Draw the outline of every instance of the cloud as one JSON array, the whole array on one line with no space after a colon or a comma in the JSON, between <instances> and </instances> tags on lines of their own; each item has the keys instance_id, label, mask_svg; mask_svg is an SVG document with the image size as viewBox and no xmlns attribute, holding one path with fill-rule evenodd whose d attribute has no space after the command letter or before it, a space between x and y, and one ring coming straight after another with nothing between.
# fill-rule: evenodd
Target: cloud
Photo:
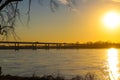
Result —
<instances>
[{"instance_id":1,"label":"cloud","mask_svg":"<svg viewBox=\"0 0 120 80\"><path fill-rule=\"evenodd\" d=\"M120 2L120 0L111 0L115 2Z\"/></svg>"},{"instance_id":2,"label":"cloud","mask_svg":"<svg viewBox=\"0 0 120 80\"><path fill-rule=\"evenodd\" d=\"M57 0L59 1L63 4L68 4L68 0Z\"/></svg>"},{"instance_id":3,"label":"cloud","mask_svg":"<svg viewBox=\"0 0 120 80\"><path fill-rule=\"evenodd\" d=\"M116 2L120 2L120 0L95 0L98 1L103 1L104 2L109 1ZM85 2L89 1L91 0L82 0L80 1Z\"/></svg>"}]
</instances>

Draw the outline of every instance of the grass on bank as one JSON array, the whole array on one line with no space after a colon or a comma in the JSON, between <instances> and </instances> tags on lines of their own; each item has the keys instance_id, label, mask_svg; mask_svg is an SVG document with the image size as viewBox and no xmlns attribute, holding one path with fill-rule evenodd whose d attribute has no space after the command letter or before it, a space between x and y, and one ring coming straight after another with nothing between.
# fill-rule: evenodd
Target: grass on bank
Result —
<instances>
[{"instance_id":1,"label":"grass on bank","mask_svg":"<svg viewBox=\"0 0 120 80\"><path fill-rule=\"evenodd\" d=\"M109 75L104 73L103 76L104 74L104 78L100 78L100 76L95 74L96 73L88 73L84 75L81 75L73 77L69 79L68 79L63 76L59 75L55 76L51 75L45 75L41 77L37 76L36 76L35 72L32 76L33 77L27 77L17 76L9 75L5 75L1 74L4 73L2 71L0 66L0 80L113 80L109 78L111 77Z\"/></svg>"}]
</instances>

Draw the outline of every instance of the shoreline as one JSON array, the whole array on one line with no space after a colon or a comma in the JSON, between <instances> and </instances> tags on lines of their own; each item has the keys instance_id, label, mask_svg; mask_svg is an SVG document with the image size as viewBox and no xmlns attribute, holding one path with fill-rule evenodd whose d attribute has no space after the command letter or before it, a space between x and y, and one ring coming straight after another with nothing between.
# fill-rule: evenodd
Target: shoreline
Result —
<instances>
[{"instance_id":1,"label":"shoreline","mask_svg":"<svg viewBox=\"0 0 120 80\"><path fill-rule=\"evenodd\" d=\"M36 76L35 72L31 77L27 77L26 75L26 77L20 76L14 76L9 74L7 75L3 75L1 69L2 69L0 66L0 80L111 80L109 76L107 76L106 75L107 79L106 78L98 79L101 77L99 76L94 73L89 73L91 72L84 74L86 75L76 75L76 76L69 79L68 78L64 78L66 77L59 74L56 75L58 76L48 75L44 75L40 77L41 76ZM105 75L104 74L104 76L105 76Z\"/></svg>"},{"instance_id":2,"label":"shoreline","mask_svg":"<svg viewBox=\"0 0 120 80\"><path fill-rule=\"evenodd\" d=\"M37 76L34 74L30 77L17 76L13 76L8 74L9 75L0 75L0 80L98 80L98 76L97 78L96 74L88 73L83 76L79 75L80 76L71 77L73 78L68 79L63 76L59 75L55 76L51 75L45 75L41 77ZM102 78L101 80L103 80ZM99 80L100 80L100 79L99 78Z\"/></svg>"}]
</instances>

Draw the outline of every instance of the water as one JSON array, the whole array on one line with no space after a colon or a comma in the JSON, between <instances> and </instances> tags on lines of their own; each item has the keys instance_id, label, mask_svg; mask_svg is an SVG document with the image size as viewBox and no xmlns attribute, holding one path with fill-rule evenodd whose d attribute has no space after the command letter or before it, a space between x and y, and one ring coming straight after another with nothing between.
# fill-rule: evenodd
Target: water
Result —
<instances>
[{"instance_id":1,"label":"water","mask_svg":"<svg viewBox=\"0 0 120 80\"><path fill-rule=\"evenodd\" d=\"M0 65L2 68L3 74L8 74L24 76L32 76L33 74L34 73L39 76L43 75L52 74L52 75L60 73L61 74L65 76L72 76L84 74L88 72L92 72L102 74L102 71L109 71L111 72L113 70L115 74L113 75L119 75L119 71L118 68L120 64L119 61L120 61L119 57L120 53L120 50L117 50L116 54L114 50L109 51L109 49L64 49L56 50L58 49L53 49L47 50L41 49L39 50L20 50L16 52L13 50L0 50ZM110 67L113 62L114 64L113 65L115 66L111 67ZM110 55L113 56L113 60L111 56ZM110 61L111 60L115 61L114 62ZM116 70L113 69L114 67ZM112 55L115 54L117 55ZM117 58L117 62L116 60Z\"/></svg>"}]
</instances>

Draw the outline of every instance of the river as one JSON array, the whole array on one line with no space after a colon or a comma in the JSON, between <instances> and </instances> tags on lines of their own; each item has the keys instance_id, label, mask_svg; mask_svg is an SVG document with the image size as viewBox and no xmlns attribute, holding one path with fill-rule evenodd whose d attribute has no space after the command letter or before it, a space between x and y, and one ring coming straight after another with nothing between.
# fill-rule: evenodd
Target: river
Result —
<instances>
[{"instance_id":1,"label":"river","mask_svg":"<svg viewBox=\"0 0 120 80\"><path fill-rule=\"evenodd\" d=\"M51 49L45 50L47 49L29 50L21 50L17 51L11 50L0 50L0 65L2 68L2 70L3 74L7 74L23 76L31 76L34 74L38 75L36 76L48 75L53 74L51 75L60 74L64 76L69 76L69 77L78 75L82 75L87 73L90 72L104 76L108 73L111 78L111 80L117 80L119 77L120 69L119 71L120 63L120 49L116 49L113 48L109 49Z\"/></svg>"}]
</instances>

